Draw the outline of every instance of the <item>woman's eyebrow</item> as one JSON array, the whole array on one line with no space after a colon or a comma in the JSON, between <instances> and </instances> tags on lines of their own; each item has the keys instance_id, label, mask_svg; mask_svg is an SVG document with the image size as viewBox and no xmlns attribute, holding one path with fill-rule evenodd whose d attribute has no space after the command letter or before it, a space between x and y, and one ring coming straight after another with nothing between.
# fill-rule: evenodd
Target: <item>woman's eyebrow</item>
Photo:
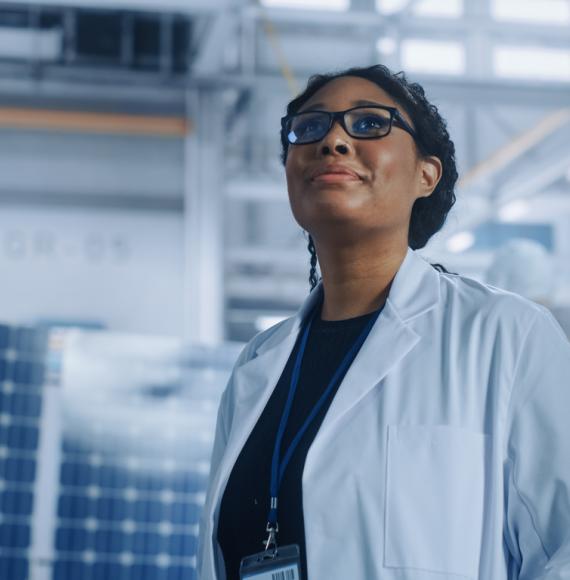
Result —
<instances>
[{"instance_id":1,"label":"woman's eyebrow","mask_svg":"<svg viewBox=\"0 0 570 580\"><path fill-rule=\"evenodd\" d=\"M354 101L352 102L353 106L386 106L386 105L374 101L364 100L357 100L359 101Z\"/></svg>"},{"instance_id":2,"label":"woman's eyebrow","mask_svg":"<svg viewBox=\"0 0 570 580\"><path fill-rule=\"evenodd\" d=\"M351 102L351 106L355 107L360 106L388 106L378 102L367 100L357 100ZM327 106L323 103L319 102L320 103L314 103L309 106L300 112L307 112L315 110L321 110Z\"/></svg>"}]
</instances>

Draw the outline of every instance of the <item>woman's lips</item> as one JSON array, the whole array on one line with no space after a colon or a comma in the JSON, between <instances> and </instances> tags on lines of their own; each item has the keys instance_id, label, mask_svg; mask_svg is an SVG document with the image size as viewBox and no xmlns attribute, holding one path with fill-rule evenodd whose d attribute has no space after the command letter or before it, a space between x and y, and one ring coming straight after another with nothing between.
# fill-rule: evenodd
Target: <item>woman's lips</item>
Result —
<instances>
[{"instance_id":1,"label":"woman's lips","mask_svg":"<svg viewBox=\"0 0 570 580\"><path fill-rule=\"evenodd\" d=\"M343 172L331 172L329 173L323 173L316 176L312 179L315 182L334 183L339 182L356 181L360 181L360 178L358 176L351 173Z\"/></svg>"},{"instance_id":2,"label":"woman's lips","mask_svg":"<svg viewBox=\"0 0 570 580\"><path fill-rule=\"evenodd\" d=\"M345 183L362 181L361 175L350 166L340 163L328 163L315 167L311 173L311 181L318 183L332 184L337 183Z\"/></svg>"}]
</instances>

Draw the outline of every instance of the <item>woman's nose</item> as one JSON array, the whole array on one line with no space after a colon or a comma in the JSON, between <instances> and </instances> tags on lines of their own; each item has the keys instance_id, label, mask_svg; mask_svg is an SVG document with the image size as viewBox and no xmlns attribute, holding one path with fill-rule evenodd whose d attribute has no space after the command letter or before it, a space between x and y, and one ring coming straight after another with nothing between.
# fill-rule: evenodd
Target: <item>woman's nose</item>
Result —
<instances>
[{"instance_id":1,"label":"woman's nose","mask_svg":"<svg viewBox=\"0 0 570 580\"><path fill-rule=\"evenodd\" d=\"M338 154L345 155L349 152L348 146L344 143L336 143L333 149L327 144L323 144L321 148L321 153L325 155L330 155L333 150L338 153Z\"/></svg>"},{"instance_id":2,"label":"woman's nose","mask_svg":"<svg viewBox=\"0 0 570 580\"><path fill-rule=\"evenodd\" d=\"M320 143L320 151L322 155L328 155L333 154L346 155L351 152L352 146L350 138L339 123L334 123L329 132L322 140Z\"/></svg>"}]
</instances>

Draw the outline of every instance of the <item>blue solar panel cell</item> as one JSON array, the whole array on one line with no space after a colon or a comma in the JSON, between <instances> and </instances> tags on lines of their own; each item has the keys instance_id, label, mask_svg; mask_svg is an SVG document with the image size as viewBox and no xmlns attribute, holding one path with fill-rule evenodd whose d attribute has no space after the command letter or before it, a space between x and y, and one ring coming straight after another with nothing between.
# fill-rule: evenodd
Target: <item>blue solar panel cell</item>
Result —
<instances>
[{"instance_id":1,"label":"blue solar panel cell","mask_svg":"<svg viewBox=\"0 0 570 580\"><path fill-rule=\"evenodd\" d=\"M197 537L190 534L174 533L168 536L168 552L171 556L184 557L188 557L193 555L196 553L197 545Z\"/></svg>"},{"instance_id":2,"label":"blue solar panel cell","mask_svg":"<svg viewBox=\"0 0 570 580\"><path fill-rule=\"evenodd\" d=\"M167 507L162 501L142 500L133 502L133 519L138 522L145 523L156 523L166 519L166 513Z\"/></svg>"},{"instance_id":3,"label":"blue solar panel cell","mask_svg":"<svg viewBox=\"0 0 570 580\"><path fill-rule=\"evenodd\" d=\"M28 458L13 457L9 456L8 457L0 461L0 479L10 482L27 483L31 483L35 480L36 470L36 461Z\"/></svg>"},{"instance_id":4,"label":"blue solar panel cell","mask_svg":"<svg viewBox=\"0 0 570 580\"><path fill-rule=\"evenodd\" d=\"M120 489L129 486L129 473L123 468L119 468L115 466L103 465L93 471L92 480L102 487L116 489Z\"/></svg>"},{"instance_id":5,"label":"blue solar panel cell","mask_svg":"<svg viewBox=\"0 0 570 580\"><path fill-rule=\"evenodd\" d=\"M116 521L120 521L130 516L130 507L128 502L121 498L107 497L101 497L96 501L94 511L97 518L101 520Z\"/></svg>"},{"instance_id":6,"label":"blue solar panel cell","mask_svg":"<svg viewBox=\"0 0 570 580\"><path fill-rule=\"evenodd\" d=\"M21 524L4 524L0 524L0 547L5 548L20 549L29 548L30 544L30 526Z\"/></svg>"},{"instance_id":7,"label":"blue solar panel cell","mask_svg":"<svg viewBox=\"0 0 570 580\"><path fill-rule=\"evenodd\" d=\"M28 580L29 569L28 560L20 557L2 555L0 558L0 578L8 580Z\"/></svg>"},{"instance_id":8,"label":"blue solar panel cell","mask_svg":"<svg viewBox=\"0 0 570 580\"><path fill-rule=\"evenodd\" d=\"M45 365L42 363L20 360L16 360L14 363L14 367L12 370L12 380L18 384L27 385L41 385L45 379Z\"/></svg>"},{"instance_id":9,"label":"blue solar panel cell","mask_svg":"<svg viewBox=\"0 0 570 580\"><path fill-rule=\"evenodd\" d=\"M3 350L9 347L10 341L11 327L4 325L0 325L0 349Z\"/></svg>"},{"instance_id":10,"label":"blue solar panel cell","mask_svg":"<svg viewBox=\"0 0 570 580\"><path fill-rule=\"evenodd\" d=\"M41 407L42 401L40 395L32 393L31 394L15 392L16 393L5 393L0 390L0 413L10 414L8 415L34 418L38 418L41 413Z\"/></svg>"},{"instance_id":11,"label":"blue solar panel cell","mask_svg":"<svg viewBox=\"0 0 570 580\"><path fill-rule=\"evenodd\" d=\"M171 506L169 519L174 524L181 524L186 525L198 523L199 521L201 510L201 506L195 503L181 502L174 502Z\"/></svg>"},{"instance_id":12,"label":"blue solar panel cell","mask_svg":"<svg viewBox=\"0 0 570 580\"><path fill-rule=\"evenodd\" d=\"M13 396L11 414L18 416L22 416L34 418L39 418L41 414L42 404L42 398L39 393L20 393L16 392Z\"/></svg>"},{"instance_id":13,"label":"blue solar panel cell","mask_svg":"<svg viewBox=\"0 0 570 580\"><path fill-rule=\"evenodd\" d=\"M131 575L131 571L129 567L118 563L102 562L96 562L93 566L93 574L91 577L92 580L135 580L136 577Z\"/></svg>"},{"instance_id":14,"label":"blue solar panel cell","mask_svg":"<svg viewBox=\"0 0 570 580\"><path fill-rule=\"evenodd\" d=\"M11 377L8 376L8 372L9 373L11 368L8 361L4 358L0 358L0 381L3 381L10 380Z\"/></svg>"},{"instance_id":15,"label":"blue solar panel cell","mask_svg":"<svg viewBox=\"0 0 570 580\"><path fill-rule=\"evenodd\" d=\"M35 451L38 445L39 433L38 428L34 426L27 426L15 424L12 424L7 426L0 425L0 444L7 446L11 448L31 451Z\"/></svg>"},{"instance_id":16,"label":"blue solar panel cell","mask_svg":"<svg viewBox=\"0 0 570 580\"><path fill-rule=\"evenodd\" d=\"M22 327L17 327L12 329L12 347L19 351L28 352L43 352L47 349L49 336L49 331L36 328Z\"/></svg>"},{"instance_id":17,"label":"blue solar panel cell","mask_svg":"<svg viewBox=\"0 0 570 580\"><path fill-rule=\"evenodd\" d=\"M92 547L93 541L90 542L90 535L88 531L82 528L76 527L62 527L57 530L56 537L56 549L60 551L67 552L84 551Z\"/></svg>"},{"instance_id":18,"label":"blue solar panel cell","mask_svg":"<svg viewBox=\"0 0 570 580\"><path fill-rule=\"evenodd\" d=\"M15 361L11 360L4 359L2 367L3 379L9 381L13 381L15 373Z\"/></svg>"},{"instance_id":19,"label":"blue solar panel cell","mask_svg":"<svg viewBox=\"0 0 570 580\"><path fill-rule=\"evenodd\" d=\"M95 539L95 549L97 552L109 554L123 552L126 548L125 534L123 532L115 530L97 530L94 535Z\"/></svg>"},{"instance_id":20,"label":"blue solar panel cell","mask_svg":"<svg viewBox=\"0 0 570 580\"><path fill-rule=\"evenodd\" d=\"M164 489L165 483L165 479L158 477L156 473L152 474L138 474L136 481L136 486L138 490L147 492L160 491Z\"/></svg>"},{"instance_id":21,"label":"blue solar panel cell","mask_svg":"<svg viewBox=\"0 0 570 580\"><path fill-rule=\"evenodd\" d=\"M90 578L90 570L91 566L87 563L70 560L59 560L55 562L53 572L53 580L81 580Z\"/></svg>"},{"instance_id":22,"label":"blue solar panel cell","mask_svg":"<svg viewBox=\"0 0 570 580\"><path fill-rule=\"evenodd\" d=\"M10 515L27 516L31 515L33 506L33 495L30 491L16 490L5 490L0 495L0 512L6 515Z\"/></svg>"},{"instance_id":23,"label":"blue solar panel cell","mask_svg":"<svg viewBox=\"0 0 570 580\"><path fill-rule=\"evenodd\" d=\"M206 489L208 476L194 472L187 472L172 480L172 488L174 492L191 493L201 492Z\"/></svg>"},{"instance_id":24,"label":"blue solar panel cell","mask_svg":"<svg viewBox=\"0 0 570 580\"><path fill-rule=\"evenodd\" d=\"M131 545L131 549L135 554L144 555L156 555L163 552L163 544L164 546L163 538L159 533L138 531L132 534Z\"/></svg>"},{"instance_id":25,"label":"blue solar panel cell","mask_svg":"<svg viewBox=\"0 0 570 580\"><path fill-rule=\"evenodd\" d=\"M196 580L197 576L195 568L188 566L185 567L181 566L172 566L168 569L167 580Z\"/></svg>"},{"instance_id":26,"label":"blue solar panel cell","mask_svg":"<svg viewBox=\"0 0 570 580\"><path fill-rule=\"evenodd\" d=\"M58 515L60 518L79 519L84 519L88 517L95 517L95 511L88 498L83 496L69 495L65 494L60 497L58 504Z\"/></svg>"},{"instance_id":27,"label":"blue solar panel cell","mask_svg":"<svg viewBox=\"0 0 570 580\"><path fill-rule=\"evenodd\" d=\"M66 454L82 454L86 453L86 448L82 441L69 438L64 436L62 444L62 451Z\"/></svg>"},{"instance_id":28,"label":"blue solar panel cell","mask_svg":"<svg viewBox=\"0 0 570 580\"><path fill-rule=\"evenodd\" d=\"M67 486L86 486L92 481L91 472L92 468L88 465L76 462L64 461L61 466L60 475L60 483Z\"/></svg>"},{"instance_id":29,"label":"blue solar panel cell","mask_svg":"<svg viewBox=\"0 0 570 580\"><path fill-rule=\"evenodd\" d=\"M0 413L6 414L11 413L12 409L12 401L13 395L4 393L0 386Z\"/></svg>"},{"instance_id":30,"label":"blue solar panel cell","mask_svg":"<svg viewBox=\"0 0 570 580\"><path fill-rule=\"evenodd\" d=\"M139 580L167 580L168 570L163 567L147 564L138 564L133 566L132 570L132 574L131 578Z\"/></svg>"}]
</instances>

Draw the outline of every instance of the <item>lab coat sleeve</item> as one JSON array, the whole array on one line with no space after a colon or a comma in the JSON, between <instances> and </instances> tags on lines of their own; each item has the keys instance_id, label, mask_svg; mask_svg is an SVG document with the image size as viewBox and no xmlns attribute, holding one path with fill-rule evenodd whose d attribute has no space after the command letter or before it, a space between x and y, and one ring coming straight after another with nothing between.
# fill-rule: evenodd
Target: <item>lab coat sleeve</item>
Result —
<instances>
[{"instance_id":1,"label":"lab coat sleeve","mask_svg":"<svg viewBox=\"0 0 570 580\"><path fill-rule=\"evenodd\" d=\"M227 423L232 403L232 398L233 394L232 383L235 370L249 359L254 349L253 338L252 341L245 346L234 365L232 372L221 398L218 410L216 423L214 440L210 463L210 471L207 492L204 507L200 518L197 551L197 571L202 570L205 547L205 542L209 541L205 536L207 526L206 518L208 517L210 502L211 504L212 481L217 471L225 450L227 443L228 434Z\"/></svg>"},{"instance_id":2,"label":"lab coat sleeve","mask_svg":"<svg viewBox=\"0 0 570 580\"><path fill-rule=\"evenodd\" d=\"M504 537L511 555L514 572L508 577L520 580L570 580L570 344L554 317L541 307L529 327L518 356L514 373L507 418L505 476L506 526Z\"/></svg>"}]
</instances>

